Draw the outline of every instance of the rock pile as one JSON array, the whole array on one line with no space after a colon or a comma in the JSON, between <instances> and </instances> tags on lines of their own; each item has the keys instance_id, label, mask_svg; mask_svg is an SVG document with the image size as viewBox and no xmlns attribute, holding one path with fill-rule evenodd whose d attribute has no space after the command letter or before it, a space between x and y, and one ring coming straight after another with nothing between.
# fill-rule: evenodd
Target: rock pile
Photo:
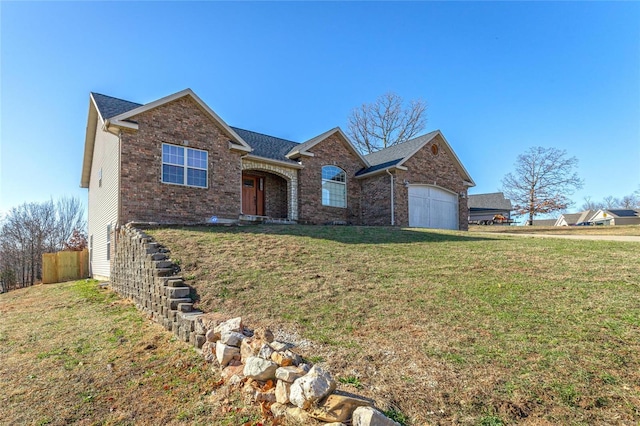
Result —
<instances>
[{"instance_id":1,"label":"rock pile","mask_svg":"<svg viewBox=\"0 0 640 426\"><path fill-rule=\"evenodd\" d=\"M267 329L251 330L245 327L240 318L227 319L216 313L204 313L193 309L191 290L176 273L180 268L169 259L169 250L156 242L148 235L130 223L115 231L115 252L111 265L111 287L122 296L132 299L137 307L174 334L181 340L201 349L204 359L220 369L225 385L241 387L248 400L269 408L275 418L286 418L293 422L305 424L314 419L336 426L349 422L354 426L400 426L374 408L372 401L361 397L336 391L336 383L329 372L318 366L312 366L296 353L293 345L275 340L272 332Z\"/></svg>"},{"instance_id":2,"label":"rock pile","mask_svg":"<svg viewBox=\"0 0 640 426\"><path fill-rule=\"evenodd\" d=\"M336 383L329 372L318 366L312 366L293 350L292 345L274 340L273 333L267 329L258 329L254 331L245 328L240 317L222 321L218 315L203 314L198 319L203 328L207 328L206 341L202 346L203 357L221 370L221 375L228 385L241 387L250 401L268 406L276 418L284 417L300 423L306 423L312 418L337 426L350 421L352 425L365 426L391 426L398 425L373 407L372 401L352 395L336 392Z\"/></svg>"}]
</instances>

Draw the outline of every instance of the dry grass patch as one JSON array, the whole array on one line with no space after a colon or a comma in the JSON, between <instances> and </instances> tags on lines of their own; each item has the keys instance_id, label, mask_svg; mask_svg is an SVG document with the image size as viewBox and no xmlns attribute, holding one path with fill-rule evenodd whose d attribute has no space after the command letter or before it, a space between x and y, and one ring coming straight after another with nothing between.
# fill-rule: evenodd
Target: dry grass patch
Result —
<instances>
[{"instance_id":1,"label":"dry grass patch","mask_svg":"<svg viewBox=\"0 0 640 426\"><path fill-rule=\"evenodd\" d=\"M243 316L250 325L283 328L291 338L310 340L302 347L309 358L322 363L338 376L344 390L357 392L377 400L382 408L406 417L406 424L507 424L523 422L561 424L633 423L640 420L640 299L638 280L640 265L637 244L595 241L543 240L442 231L359 227L266 226L262 227L163 229L151 233L172 249L172 256L179 261L189 284L196 289L201 309Z\"/></svg>"},{"instance_id":2,"label":"dry grass patch","mask_svg":"<svg viewBox=\"0 0 640 426\"><path fill-rule=\"evenodd\" d=\"M0 295L0 424L61 425L163 425L167 424L236 425L260 419L256 408L245 408L237 394L211 395L219 378L192 348L175 340L174 336L147 319L128 302L120 299L109 290L100 289L94 280L52 285L40 285Z\"/></svg>"},{"instance_id":3,"label":"dry grass patch","mask_svg":"<svg viewBox=\"0 0 640 426\"><path fill-rule=\"evenodd\" d=\"M553 226L549 227L531 226L483 226L473 225L469 227L469 232L511 233L536 234L567 235L598 235L621 236L640 236L640 225L608 226L573 226L557 227Z\"/></svg>"}]
</instances>

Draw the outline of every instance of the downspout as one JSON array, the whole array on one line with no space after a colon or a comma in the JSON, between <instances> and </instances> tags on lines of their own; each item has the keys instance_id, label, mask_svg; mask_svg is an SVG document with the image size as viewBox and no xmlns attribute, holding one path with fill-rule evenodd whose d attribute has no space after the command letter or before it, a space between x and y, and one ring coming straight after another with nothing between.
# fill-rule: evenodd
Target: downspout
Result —
<instances>
[{"instance_id":1,"label":"downspout","mask_svg":"<svg viewBox=\"0 0 640 426\"><path fill-rule=\"evenodd\" d=\"M388 170L390 169L386 169L387 174L390 176L391 204L391 226L395 226L395 216L394 212L395 208L394 204L394 178L393 174Z\"/></svg>"}]
</instances>

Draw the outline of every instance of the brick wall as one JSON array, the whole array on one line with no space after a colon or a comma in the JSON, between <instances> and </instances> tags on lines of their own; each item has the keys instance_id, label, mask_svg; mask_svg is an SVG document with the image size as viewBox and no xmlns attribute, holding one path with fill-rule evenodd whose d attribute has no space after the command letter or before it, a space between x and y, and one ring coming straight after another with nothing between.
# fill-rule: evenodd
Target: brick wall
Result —
<instances>
[{"instance_id":1,"label":"brick wall","mask_svg":"<svg viewBox=\"0 0 640 426\"><path fill-rule=\"evenodd\" d=\"M404 184L405 180L412 184L424 184L440 186L457 194L461 192L465 193L465 198L459 198L459 230L468 230L468 224L467 189L450 152L445 147L441 137L437 136L404 164L409 169L406 171L398 171L395 186L396 208L396 224L400 226L408 226L408 189ZM435 143L438 147L438 154L434 155L430 147Z\"/></svg>"},{"instance_id":2,"label":"brick wall","mask_svg":"<svg viewBox=\"0 0 640 426\"><path fill-rule=\"evenodd\" d=\"M130 221L172 223L203 223L213 216L221 218L236 219L240 213L241 185L241 165L240 154L229 150L229 139L218 125L190 98L185 97L140 114L134 118L138 121L138 132L126 131L121 134L121 208L120 223L126 223ZM184 146L186 140L189 147L208 151L208 189L161 183L162 143Z\"/></svg>"},{"instance_id":3,"label":"brick wall","mask_svg":"<svg viewBox=\"0 0 640 426\"><path fill-rule=\"evenodd\" d=\"M389 174L385 173L370 177L361 180L362 190L362 198L361 202L362 208L362 220L364 224L379 226L387 226L391 225L390 180Z\"/></svg>"},{"instance_id":4,"label":"brick wall","mask_svg":"<svg viewBox=\"0 0 640 426\"><path fill-rule=\"evenodd\" d=\"M334 134L309 150L315 157L301 157L303 167L299 173L299 220L303 223L321 224L333 222L342 222L354 224L361 224L360 200L361 190L360 182L354 178L356 172L362 169L363 165L357 156L347 147L345 142L338 135ZM347 177L347 208L325 206L322 205L322 168L326 165L334 165L344 170Z\"/></svg>"}]
</instances>

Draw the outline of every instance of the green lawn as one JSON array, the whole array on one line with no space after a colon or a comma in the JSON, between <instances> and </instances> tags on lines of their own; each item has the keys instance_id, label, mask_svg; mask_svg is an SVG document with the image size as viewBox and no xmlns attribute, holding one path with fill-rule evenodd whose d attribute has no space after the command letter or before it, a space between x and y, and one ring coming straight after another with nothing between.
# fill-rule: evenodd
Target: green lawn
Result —
<instances>
[{"instance_id":1,"label":"green lawn","mask_svg":"<svg viewBox=\"0 0 640 426\"><path fill-rule=\"evenodd\" d=\"M381 408L406 416L409 424L512 424L530 421L534 424L633 424L640 421L640 243L538 239L456 232L359 227L258 226L226 228L218 227L152 230L151 234L171 249L173 259L178 261L189 284L196 289L201 309L243 316L251 327L268 325L282 330L294 340L308 339L302 351L340 376L342 389L354 391L376 399Z\"/></svg>"}]
</instances>

